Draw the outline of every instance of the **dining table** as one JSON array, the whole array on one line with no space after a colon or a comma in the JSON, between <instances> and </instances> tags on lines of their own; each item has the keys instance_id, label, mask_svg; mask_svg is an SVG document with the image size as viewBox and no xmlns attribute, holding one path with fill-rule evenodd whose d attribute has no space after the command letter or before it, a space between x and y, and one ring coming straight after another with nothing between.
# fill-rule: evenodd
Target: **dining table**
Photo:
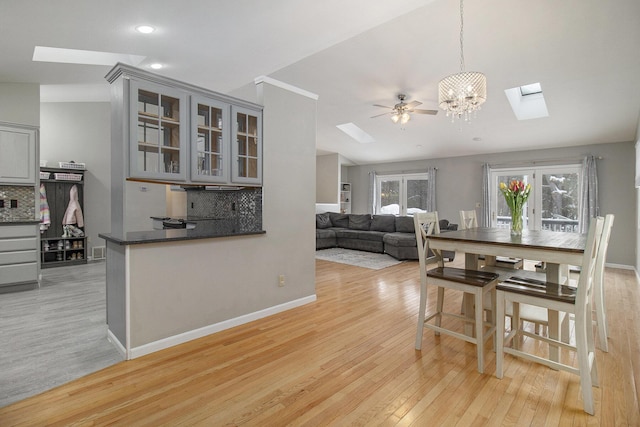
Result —
<instances>
[{"instance_id":1,"label":"dining table","mask_svg":"<svg viewBox=\"0 0 640 427\"><path fill-rule=\"evenodd\" d=\"M440 254L441 249L465 254L465 268L473 270L478 269L478 256L484 255L486 266L495 266L496 256L502 256L542 262L546 264L546 280L550 282L564 284L569 280L569 266L581 266L586 243L587 234L546 230L523 230L521 235L517 236L512 235L510 228L482 227L436 233L428 236L428 245L437 258L440 266L444 266L444 262ZM560 337L559 313L551 310L548 313L548 331L550 338L556 339ZM551 345L550 354L555 361L558 357L558 348ZM474 312L469 310L470 298L465 298L465 313ZM518 270L513 270L513 275L518 275Z\"/></svg>"}]
</instances>

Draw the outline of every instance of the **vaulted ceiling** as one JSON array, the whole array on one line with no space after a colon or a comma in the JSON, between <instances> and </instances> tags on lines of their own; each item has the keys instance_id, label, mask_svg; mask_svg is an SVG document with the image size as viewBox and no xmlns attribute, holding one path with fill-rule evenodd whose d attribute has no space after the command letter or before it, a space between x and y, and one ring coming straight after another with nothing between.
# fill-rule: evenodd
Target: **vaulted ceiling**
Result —
<instances>
[{"instance_id":1,"label":"vaulted ceiling","mask_svg":"<svg viewBox=\"0 0 640 427\"><path fill-rule=\"evenodd\" d=\"M255 77L265 75L318 94L317 153L337 153L358 164L601 143L635 141L640 108L640 4L637 0L597 1L593 0L541 1L503 0L466 0L464 4L464 46L466 70L485 72L488 82L488 99L471 123L452 123L442 111L435 116L415 114L405 126L393 123L388 116L370 118L386 111L372 104L393 105L399 92L423 103L419 108L437 109L438 80L460 70L460 20L458 0L405 0L398 2L375 0L237 0L233 1L169 0L67 0L45 1L4 0L0 2L0 82L41 83L49 101L60 99L86 99L90 87L106 93L105 75L111 66L32 62L34 46L41 46L144 55L140 68L157 61L166 65L158 73L224 93L245 93ZM550 116L522 121L517 120L505 95L504 90L540 81ZM376 140L363 145L337 129L335 125L352 122ZM157 32L147 35L135 33L134 26L145 23L156 26Z\"/></svg>"}]
</instances>

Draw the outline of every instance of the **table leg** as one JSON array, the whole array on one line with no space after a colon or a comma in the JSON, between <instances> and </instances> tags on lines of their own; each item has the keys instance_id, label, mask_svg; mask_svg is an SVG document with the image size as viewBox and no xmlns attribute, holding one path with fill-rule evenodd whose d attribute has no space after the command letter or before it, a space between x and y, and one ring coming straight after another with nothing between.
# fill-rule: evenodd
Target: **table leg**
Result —
<instances>
[{"instance_id":1,"label":"table leg","mask_svg":"<svg viewBox=\"0 0 640 427\"><path fill-rule=\"evenodd\" d=\"M568 276L568 266L548 262L546 265L546 278L548 282L557 283L563 283ZM554 310L548 310L548 330L549 338L557 340L561 337L560 330L559 313ZM550 359L554 361L559 361L559 347L551 345L549 351ZM568 336L562 336L563 341L567 342L569 338Z\"/></svg>"},{"instance_id":2,"label":"table leg","mask_svg":"<svg viewBox=\"0 0 640 427\"><path fill-rule=\"evenodd\" d=\"M463 312L467 318L471 321L474 317L474 295L469 293L463 293ZM465 269L472 270L478 270L478 255L470 253L465 253ZM474 336L475 331L471 323L467 322L464 327L464 331L467 336Z\"/></svg>"}]
</instances>

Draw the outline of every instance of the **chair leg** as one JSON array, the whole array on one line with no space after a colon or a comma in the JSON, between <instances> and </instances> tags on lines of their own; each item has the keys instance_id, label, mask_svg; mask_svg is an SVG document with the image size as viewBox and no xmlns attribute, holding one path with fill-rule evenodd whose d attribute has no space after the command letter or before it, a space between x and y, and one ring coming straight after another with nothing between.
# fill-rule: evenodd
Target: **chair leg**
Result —
<instances>
[{"instance_id":1,"label":"chair leg","mask_svg":"<svg viewBox=\"0 0 640 427\"><path fill-rule=\"evenodd\" d=\"M497 299L496 292L495 288L490 291L491 293L491 302L492 306L491 315L491 325L496 326L497 315L496 311L497 303ZM492 337L493 350L496 351L497 347L496 336L497 331L496 333L495 331Z\"/></svg>"},{"instance_id":2,"label":"chair leg","mask_svg":"<svg viewBox=\"0 0 640 427\"><path fill-rule=\"evenodd\" d=\"M603 288L603 284L601 284L598 289L594 289L594 302L596 314L597 330L599 341L599 346L602 351L608 352L608 328L606 318L606 314L604 302Z\"/></svg>"},{"instance_id":3,"label":"chair leg","mask_svg":"<svg viewBox=\"0 0 640 427\"><path fill-rule=\"evenodd\" d=\"M483 323L484 317L483 298L482 287L475 292L475 333L477 350L478 372L483 374L484 370L484 321Z\"/></svg>"},{"instance_id":4,"label":"chair leg","mask_svg":"<svg viewBox=\"0 0 640 427\"><path fill-rule=\"evenodd\" d=\"M576 316L576 348L580 373L580 381L582 392L584 411L594 416L594 411L592 385L592 375L595 373L591 370L591 366L589 359L588 336L592 335L591 330L592 326L591 321L587 322L586 316ZM595 354L592 367L595 368Z\"/></svg>"},{"instance_id":5,"label":"chair leg","mask_svg":"<svg viewBox=\"0 0 640 427\"><path fill-rule=\"evenodd\" d=\"M442 287L438 287L437 292L436 311L438 315L436 316L435 321L435 325L439 327L441 326L441 322L443 309L444 299L444 295L445 289ZM440 334L439 332L435 332L436 337L437 336L441 335Z\"/></svg>"},{"instance_id":6,"label":"chair leg","mask_svg":"<svg viewBox=\"0 0 640 427\"><path fill-rule=\"evenodd\" d=\"M426 289L426 285L423 281L421 284L419 313L417 327L415 348L417 350L421 350L422 341L424 329L424 323L426 311L427 294Z\"/></svg>"},{"instance_id":7,"label":"chair leg","mask_svg":"<svg viewBox=\"0 0 640 427\"><path fill-rule=\"evenodd\" d=\"M498 290L496 293L496 344L496 377L500 379L503 378L503 366L504 354L503 349L504 345L505 323L505 306L504 293ZM511 328L513 328L513 319Z\"/></svg>"},{"instance_id":8,"label":"chair leg","mask_svg":"<svg viewBox=\"0 0 640 427\"><path fill-rule=\"evenodd\" d=\"M567 344L571 343L570 342L570 318L571 316L567 313L563 313L558 316L562 316L560 337L561 335L561 341Z\"/></svg>"}]
</instances>

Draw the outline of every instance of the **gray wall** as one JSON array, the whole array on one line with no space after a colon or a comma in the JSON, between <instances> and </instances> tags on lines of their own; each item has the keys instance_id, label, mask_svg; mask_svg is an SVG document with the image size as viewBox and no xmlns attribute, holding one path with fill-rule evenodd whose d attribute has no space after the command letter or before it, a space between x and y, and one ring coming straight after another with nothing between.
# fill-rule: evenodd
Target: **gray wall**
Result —
<instances>
[{"instance_id":1,"label":"gray wall","mask_svg":"<svg viewBox=\"0 0 640 427\"><path fill-rule=\"evenodd\" d=\"M316 156L316 203L339 203L340 173L340 169L339 154L328 154L330 155Z\"/></svg>"},{"instance_id":2,"label":"gray wall","mask_svg":"<svg viewBox=\"0 0 640 427\"><path fill-rule=\"evenodd\" d=\"M105 242L98 237L98 233L110 233L110 143L110 103L39 103L40 119L40 159L47 160L50 167L57 167L59 161L72 161L86 163L84 190L84 215L86 224L85 229L88 239L88 252L90 256L92 246L104 246Z\"/></svg>"},{"instance_id":3,"label":"gray wall","mask_svg":"<svg viewBox=\"0 0 640 427\"><path fill-rule=\"evenodd\" d=\"M40 126L40 88L39 84L22 83L0 83L0 120L5 122L35 126Z\"/></svg>"},{"instance_id":4,"label":"gray wall","mask_svg":"<svg viewBox=\"0 0 640 427\"><path fill-rule=\"evenodd\" d=\"M437 208L440 217L455 223L459 222L459 210L472 209L480 199L482 177L481 164L522 166L523 161L539 161L561 159L579 159L589 154L604 157L597 162L599 186L599 202L601 214L614 213L616 217L606 262L628 266L636 266L635 250L636 246L635 235L627 231L637 229L634 181L635 154L633 141L624 143L603 144L562 148L447 158L349 167L349 178L352 184L352 212L357 213L367 212L368 185L368 175L369 171L386 172L413 171L432 166L438 168L437 177Z\"/></svg>"}]
</instances>

